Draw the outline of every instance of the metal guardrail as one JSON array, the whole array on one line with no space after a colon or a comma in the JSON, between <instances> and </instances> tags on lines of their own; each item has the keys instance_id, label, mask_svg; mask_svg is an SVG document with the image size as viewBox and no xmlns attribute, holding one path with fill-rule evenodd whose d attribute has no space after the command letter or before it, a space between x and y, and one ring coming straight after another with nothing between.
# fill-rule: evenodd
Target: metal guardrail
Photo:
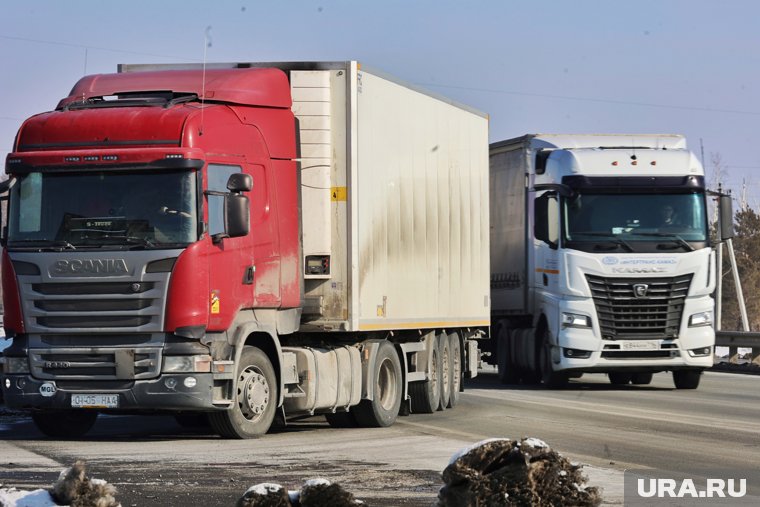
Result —
<instances>
[{"instance_id":1,"label":"metal guardrail","mask_svg":"<svg viewBox=\"0 0 760 507\"><path fill-rule=\"evenodd\" d=\"M760 332L728 331L716 331L716 346L723 346L729 348L729 364L735 364L739 362L738 348L752 348L750 360L744 364L760 366Z\"/></svg>"}]
</instances>

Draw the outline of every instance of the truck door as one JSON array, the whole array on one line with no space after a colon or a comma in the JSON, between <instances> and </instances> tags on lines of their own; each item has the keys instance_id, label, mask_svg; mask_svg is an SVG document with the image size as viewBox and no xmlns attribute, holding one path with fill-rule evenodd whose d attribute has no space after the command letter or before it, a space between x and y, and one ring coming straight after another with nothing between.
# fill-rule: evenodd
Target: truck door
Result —
<instances>
[{"instance_id":1,"label":"truck door","mask_svg":"<svg viewBox=\"0 0 760 507\"><path fill-rule=\"evenodd\" d=\"M252 268L254 264L251 232L247 236L232 238L224 238L213 242L210 249L209 260L210 265L209 326L210 330L219 330L227 328L239 309L253 307ZM208 191L227 192L227 182L231 174L244 172L242 166L232 164L210 162L208 166ZM224 197L219 195L207 195L208 205L208 232L210 237L224 233Z\"/></svg>"}]
</instances>

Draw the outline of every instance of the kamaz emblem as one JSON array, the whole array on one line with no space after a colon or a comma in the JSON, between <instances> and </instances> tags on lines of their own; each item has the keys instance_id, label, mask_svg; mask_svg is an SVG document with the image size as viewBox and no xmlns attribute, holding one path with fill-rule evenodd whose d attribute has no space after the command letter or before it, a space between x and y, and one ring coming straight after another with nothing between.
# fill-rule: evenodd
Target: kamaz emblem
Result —
<instances>
[{"instance_id":1,"label":"kamaz emblem","mask_svg":"<svg viewBox=\"0 0 760 507\"><path fill-rule=\"evenodd\" d=\"M70 260L59 260L54 263L51 270L51 275L66 276L93 276L104 275L117 276L129 274L128 268L124 259L74 259Z\"/></svg>"},{"instance_id":2,"label":"kamaz emblem","mask_svg":"<svg viewBox=\"0 0 760 507\"><path fill-rule=\"evenodd\" d=\"M633 287L634 296L637 298L645 298L647 295L648 289L648 285L646 284L634 284Z\"/></svg>"}]
</instances>

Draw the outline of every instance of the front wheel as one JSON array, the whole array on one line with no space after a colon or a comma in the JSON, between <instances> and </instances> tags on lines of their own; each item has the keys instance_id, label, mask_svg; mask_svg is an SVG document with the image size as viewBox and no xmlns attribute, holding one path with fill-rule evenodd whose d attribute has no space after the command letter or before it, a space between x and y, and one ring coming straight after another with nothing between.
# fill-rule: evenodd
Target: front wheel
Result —
<instances>
[{"instance_id":1,"label":"front wheel","mask_svg":"<svg viewBox=\"0 0 760 507\"><path fill-rule=\"evenodd\" d=\"M561 388L567 385L570 376L565 372L559 371L554 371L551 355L551 346L549 330L544 328L542 336L539 354L539 371L541 382L546 388Z\"/></svg>"},{"instance_id":2,"label":"front wheel","mask_svg":"<svg viewBox=\"0 0 760 507\"><path fill-rule=\"evenodd\" d=\"M701 379L702 372L699 370L677 370L672 372L674 384L677 389L697 389Z\"/></svg>"},{"instance_id":3,"label":"front wheel","mask_svg":"<svg viewBox=\"0 0 760 507\"><path fill-rule=\"evenodd\" d=\"M400 360L393 345L389 342L385 341L380 343L376 356L374 366L370 380L374 386L373 400L362 400L360 404L352 409L357 423L361 426L368 427L386 427L392 425L398 416L402 394L402 377Z\"/></svg>"},{"instance_id":4,"label":"front wheel","mask_svg":"<svg viewBox=\"0 0 760 507\"><path fill-rule=\"evenodd\" d=\"M270 360L262 350L255 347L246 346L242 352L238 368L236 393L233 405L229 410L209 414L209 421L216 432L223 437L240 439L249 438L255 438L264 435L270 428L275 416L277 401L277 388L275 372Z\"/></svg>"},{"instance_id":5,"label":"front wheel","mask_svg":"<svg viewBox=\"0 0 760 507\"><path fill-rule=\"evenodd\" d=\"M44 434L51 437L60 438L77 438L83 436L92 428L96 421L98 415L98 411L73 409L71 410L49 411L36 411L31 414L32 419L37 428Z\"/></svg>"}]
</instances>

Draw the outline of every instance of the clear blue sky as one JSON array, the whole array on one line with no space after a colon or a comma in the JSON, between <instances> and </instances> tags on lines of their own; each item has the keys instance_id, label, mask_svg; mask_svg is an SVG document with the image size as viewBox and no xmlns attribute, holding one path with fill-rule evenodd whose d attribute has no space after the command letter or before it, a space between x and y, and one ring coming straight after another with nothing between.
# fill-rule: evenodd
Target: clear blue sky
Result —
<instances>
[{"instance_id":1,"label":"clear blue sky","mask_svg":"<svg viewBox=\"0 0 760 507\"><path fill-rule=\"evenodd\" d=\"M354 60L490 113L490 139L495 141L531 132L562 132L683 133L699 157L701 140L709 173L716 153L721 159L725 182L739 192L743 180L748 183L749 203L760 206L760 128L760 28L760 2L749 0L610 0L478 1L424 0L210 1L89 1L17 0L0 4L0 154L4 159L24 118L53 108L83 74L115 72L117 63L200 62L203 58L205 35L209 34L208 61L253 61Z\"/></svg>"}]
</instances>

